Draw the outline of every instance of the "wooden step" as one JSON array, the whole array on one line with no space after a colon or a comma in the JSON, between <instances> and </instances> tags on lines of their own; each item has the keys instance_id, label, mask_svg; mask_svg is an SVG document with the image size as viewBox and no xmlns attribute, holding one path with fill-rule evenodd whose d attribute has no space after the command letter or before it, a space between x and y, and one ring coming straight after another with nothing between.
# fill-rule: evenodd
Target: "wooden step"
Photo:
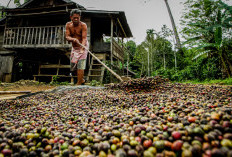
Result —
<instances>
[{"instance_id":1,"label":"wooden step","mask_svg":"<svg viewBox=\"0 0 232 157\"><path fill-rule=\"evenodd\" d=\"M93 58L94 62L95 61L98 59ZM101 59L97 58L102 61L105 59Z\"/></svg>"},{"instance_id":2,"label":"wooden step","mask_svg":"<svg viewBox=\"0 0 232 157\"><path fill-rule=\"evenodd\" d=\"M100 60L105 60L106 55L104 54L95 54L96 57ZM95 58L92 59L97 60Z\"/></svg>"},{"instance_id":3,"label":"wooden step","mask_svg":"<svg viewBox=\"0 0 232 157\"><path fill-rule=\"evenodd\" d=\"M103 67L103 65L98 62L97 61L94 57L92 57L91 62L91 63L88 74L87 78L87 82L88 80L89 82L94 79L102 83L104 75L105 67ZM106 54L95 54L96 57L104 63L106 62Z\"/></svg>"},{"instance_id":4,"label":"wooden step","mask_svg":"<svg viewBox=\"0 0 232 157\"><path fill-rule=\"evenodd\" d=\"M50 64L46 65L40 65L40 68L69 68L72 66L68 65L63 65L53 64Z\"/></svg>"},{"instance_id":5,"label":"wooden step","mask_svg":"<svg viewBox=\"0 0 232 157\"><path fill-rule=\"evenodd\" d=\"M88 69L91 71L102 71L104 69Z\"/></svg>"},{"instance_id":6,"label":"wooden step","mask_svg":"<svg viewBox=\"0 0 232 157\"><path fill-rule=\"evenodd\" d=\"M89 77L102 77L102 75L89 75Z\"/></svg>"},{"instance_id":7,"label":"wooden step","mask_svg":"<svg viewBox=\"0 0 232 157\"><path fill-rule=\"evenodd\" d=\"M55 75L44 74L40 74L38 75L32 75L35 76L53 76L51 77L55 76L60 77L65 77L67 75L57 75L53 74Z\"/></svg>"}]
</instances>

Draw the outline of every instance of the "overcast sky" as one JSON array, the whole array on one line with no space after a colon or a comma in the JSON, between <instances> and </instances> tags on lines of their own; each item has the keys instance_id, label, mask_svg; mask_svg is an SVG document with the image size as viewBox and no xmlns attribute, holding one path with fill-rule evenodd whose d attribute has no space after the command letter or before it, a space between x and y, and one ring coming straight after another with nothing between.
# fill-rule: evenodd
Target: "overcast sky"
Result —
<instances>
[{"instance_id":1,"label":"overcast sky","mask_svg":"<svg viewBox=\"0 0 232 157\"><path fill-rule=\"evenodd\" d=\"M138 44L140 44L145 38L147 29L153 29L157 31L161 30L162 25L166 24L170 29L172 28L170 20L166 6L164 0L72 0L81 5L82 5L88 9L98 9L107 10L124 11L129 25L131 29L132 33L134 37L133 40ZM174 19L178 27L179 23L179 20L181 16L181 13L183 9L183 4L179 4L185 0L168 0L169 4L173 14Z\"/></svg>"},{"instance_id":2,"label":"overcast sky","mask_svg":"<svg viewBox=\"0 0 232 157\"><path fill-rule=\"evenodd\" d=\"M72 0L75 2L83 6L88 9L96 10L123 11L124 11L129 25L131 29L132 33L134 37L133 40L138 44L140 44L145 38L147 29L153 29L160 32L162 25L166 24L171 30L172 28L170 20L166 6L164 0ZM183 10L183 4L180 3L185 1L187 0L168 0L178 31L180 31L180 18L182 14ZM0 0L0 4L6 5L9 0ZM230 0L228 4L232 5L232 1Z\"/></svg>"},{"instance_id":3,"label":"overcast sky","mask_svg":"<svg viewBox=\"0 0 232 157\"><path fill-rule=\"evenodd\" d=\"M161 30L162 25L166 24L169 28L173 28L171 26L170 19L168 15L168 12L166 8L164 0L72 0L75 2L83 6L88 9L96 10L123 11L124 11L127 19L127 21L132 32L134 38L131 40L133 40L138 44L140 44L145 38L147 29L153 29L157 31ZM169 4L173 13L174 18L177 25L178 25L182 10L184 6L179 3L185 0L168 0ZM5 5L10 1L8 0L0 0L0 4ZM13 7L12 3L10 6ZM13 3L14 0L12 0Z\"/></svg>"}]
</instances>

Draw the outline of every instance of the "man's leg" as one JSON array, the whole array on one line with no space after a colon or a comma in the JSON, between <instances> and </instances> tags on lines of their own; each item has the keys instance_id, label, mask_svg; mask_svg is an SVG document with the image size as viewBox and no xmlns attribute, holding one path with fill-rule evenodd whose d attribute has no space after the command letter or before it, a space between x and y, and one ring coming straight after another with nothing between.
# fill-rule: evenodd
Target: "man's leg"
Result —
<instances>
[{"instance_id":1,"label":"man's leg","mask_svg":"<svg viewBox=\"0 0 232 157\"><path fill-rule=\"evenodd\" d=\"M78 72L77 68L77 64L79 63L71 63L71 69L70 67L71 76L77 76L77 72ZM74 84L77 84L77 78L75 77L72 79L74 80Z\"/></svg>"},{"instance_id":2,"label":"man's leg","mask_svg":"<svg viewBox=\"0 0 232 157\"><path fill-rule=\"evenodd\" d=\"M84 72L86 64L86 60L80 60L78 63L78 70L77 71L78 75L77 73L78 79L77 85L80 85L86 81L83 79L84 75Z\"/></svg>"},{"instance_id":3,"label":"man's leg","mask_svg":"<svg viewBox=\"0 0 232 157\"><path fill-rule=\"evenodd\" d=\"M85 82L84 78L83 80L84 74L84 70L83 69L79 69L77 70L78 74L78 80L77 85L83 85L81 84Z\"/></svg>"}]
</instances>

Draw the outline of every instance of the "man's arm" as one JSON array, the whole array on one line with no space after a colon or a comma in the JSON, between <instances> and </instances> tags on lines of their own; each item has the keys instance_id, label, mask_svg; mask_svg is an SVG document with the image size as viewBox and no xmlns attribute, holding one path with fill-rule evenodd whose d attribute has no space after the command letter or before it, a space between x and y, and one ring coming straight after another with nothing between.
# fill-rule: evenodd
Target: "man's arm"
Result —
<instances>
[{"instance_id":1,"label":"man's arm","mask_svg":"<svg viewBox=\"0 0 232 157\"><path fill-rule=\"evenodd\" d=\"M84 22L83 24L82 31L82 45L86 46L87 40L87 26ZM84 49L84 48L83 47L83 49Z\"/></svg>"},{"instance_id":2,"label":"man's arm","mask_svg":"<svg viewBox=\"0 0 232 157\"><path fill-rule=\"evenodd\" d=\"M66 39L67 41L79 43L78 39L71 37L71 35L69 27L70 27L68 22L66 25L66 33L65 31L66 35Z\"/></svg>"}]
</instances>

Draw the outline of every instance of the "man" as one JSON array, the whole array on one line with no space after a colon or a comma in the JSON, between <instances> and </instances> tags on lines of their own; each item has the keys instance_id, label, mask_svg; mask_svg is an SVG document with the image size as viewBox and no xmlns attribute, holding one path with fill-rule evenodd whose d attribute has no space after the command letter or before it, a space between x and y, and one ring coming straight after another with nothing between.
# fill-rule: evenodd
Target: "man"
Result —
<instances>
[{"instance_id":1,"label":"man","mask_svg":"<svg viewBox=\"0 0 232 157\"><path fill-rule=\"evenodd\" d=\"M71 21L66 24L66 40L72 42L72 49L70 58L71 66L71 71L77 71L78 81L77 80L77 85L80 85L86 81L83 79L85 67L86 65L86 60L88 52L85 48L80 45L81 44L88 48L87 33L87 26L84 22L80 21L81 15L81 11L77 9L73 9L70 13L70 17Z\"/></svg>"}]
</instances>

